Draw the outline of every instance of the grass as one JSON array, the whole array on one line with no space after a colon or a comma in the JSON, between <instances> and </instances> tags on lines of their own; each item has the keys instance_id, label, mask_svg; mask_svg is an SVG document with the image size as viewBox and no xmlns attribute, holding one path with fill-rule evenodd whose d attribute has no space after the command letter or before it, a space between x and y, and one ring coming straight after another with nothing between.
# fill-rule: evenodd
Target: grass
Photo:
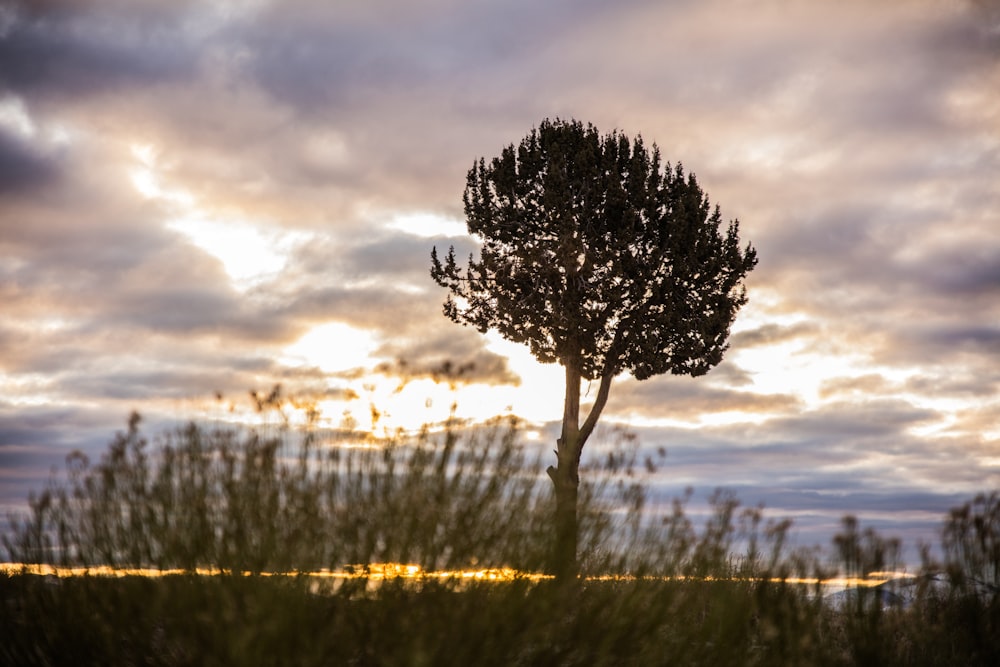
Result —
<instances>
[{"instance_id":1,"label":"grass","mask_svg":"<svg viewBox=\"0 0 1000 667\"><path fill-rule=\"evenodd\" d=\"M171 575L42 577L17 572L0 574L1 664L300 665L987 665L1000 664L1000 495L978 496L943 519L941 563L927 561L905 591L906 604L888 604L878 589L857 588L837 606L823 599L821 586L795 583L796 578L829 576L820 552L786 548L787 521L765 521L759 508L743 508L733 495L716 493L712 518L696 529L679 498L664 515L650 511L635 471L635 450L624 437L601 465L586 472L581 498L581 580L567 583L521 576L498 582L453 578L388 578L373 586L364 576L321 588L307 571L377 563L414 563L426 571L509 567L521 573L539 572L548 555L553 498L539 462L522 449L518 422L509 420L469 429L453 422L440 432L360 441L357 434L203 428L194 424L149 443L134 416L95 465L79 454L68 458L66 473L30 499L30 514L16 518L4 542L12 558L22 563L172 569ZM832 545L838 572L852 577L893 567L900 545L847 517Z\"/></svg>"}]
</instances>

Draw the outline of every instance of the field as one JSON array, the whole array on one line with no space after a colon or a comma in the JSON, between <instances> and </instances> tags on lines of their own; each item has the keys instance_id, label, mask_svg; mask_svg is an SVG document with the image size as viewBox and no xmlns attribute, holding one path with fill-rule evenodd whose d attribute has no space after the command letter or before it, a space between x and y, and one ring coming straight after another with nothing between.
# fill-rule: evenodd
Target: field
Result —
<instances>
[{"instance_id":1,"label":"field","mask_svg":"<svg viewBox=\"0 0 1000 667\"><path fill-rule=\"evenodd\" d=\"M981 495L942 519L941 563L928 558L918 574L878 586L853 585L830 598L820 581L834 575L856 578L893 568L899 545L846 517L829 554L785 548L789 523L769 521L725 493L716 494L713 517L697 528L686 515L682 498L663 516L647 510L626 437L588 477L581 507L580 578L562 582L529 574L545 570L551 502L545 477L520 446L516 422L408 436L370 446L334 446L313 435L206 430L193 425L150 446L135 418L96 465L78 456L67 462L67 473L31 499L31 514L20 518L5 543L12 559L22 563L109 568L109 575L43 576L17 571L0 574L0 660L3 664L236 665L1000 665L1000 496ZM420 571L507 568L503 578L374 576L371 563L411 563ZM306 574L323 568L340 569L351 562L357 576L330 581ZM123 573L127 567L172 570L162 577Z\"/></svg>"},{"instance_id":2,"label":"field","mask_svg":"<svg viewBox=\"0 0 1000 667\"><path fill-rule=\"evenodd\" d=\"M96 664L455 665L885 665L994 665L1000 655L1000 613L996 602L963 595L928 596L905 608L884 608L872 594L855 608L837 610L793 584L736 581L706 582L604 581L565 586L549 582L514 581L457 586L439 582L394 581L367 592L362 584L331 594L311 593L307 581L250 576L78 577L51 580L29 574L0 578L4 640L0 655L5 664Z\"/></svg>"}]
</instances>

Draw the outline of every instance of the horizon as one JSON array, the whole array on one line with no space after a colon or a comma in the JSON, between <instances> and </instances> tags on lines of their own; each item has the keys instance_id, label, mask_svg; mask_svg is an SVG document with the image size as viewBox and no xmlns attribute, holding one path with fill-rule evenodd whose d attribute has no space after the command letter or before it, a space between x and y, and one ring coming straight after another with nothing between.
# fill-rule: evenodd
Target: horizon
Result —
<instances>
[{"instance_id":1,"label":"horizon","mask_svg":"<svg viewBox=\"0 0 1000 667\"><path fill-rule=\"evenodd\" d=\"M668 452L649 482L653 501L666 504L692 486L697 510L717 487L732 490L745 506L763 505L768 516L792 518L799 544L827 546L845 514L904 542L911 563L919 541L935 543L948 510L1000 484L1000 4L973 0L906 0L875 7L860 0L552 3L376 2L346 7L308 2L195 3L56 0L44 3L15 2L0 10L0 481L0 512L20 511L73 449L97 458L134 409L143 415L148 436L192 419L227 420L256 391L281 385L286 396L318 405L329 428L348 417L374 428L415 428L456 415L473 420L512 413L526 420L529 445L547 453L554 445L562 412L563 369L537 363L525 347L451 323L440 311L446 294L429 277L431 247L473 253L460 203L467 170L479 156L489 160L547 118L570 117L658 144L665 162L682 163L760 255L724 361L703 378L615 379L601 423L605 443L621 428L637 436L640 459ZM591 441L583 456L599 457L602 441Z\"/></svg>"}]
</instances>

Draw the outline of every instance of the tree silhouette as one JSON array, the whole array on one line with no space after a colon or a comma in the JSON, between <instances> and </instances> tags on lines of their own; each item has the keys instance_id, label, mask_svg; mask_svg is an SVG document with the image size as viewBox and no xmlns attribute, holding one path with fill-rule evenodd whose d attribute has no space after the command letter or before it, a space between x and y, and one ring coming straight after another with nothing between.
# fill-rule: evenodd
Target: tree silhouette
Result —
<instances>
[{"instance_id":1,"label":"tree silhouette","mask_svg":"<svg viewBox=\"0 0 1000 667\"><path fill-rule=\"evenodd\" d=\"M450 291L443 312L452 320L484 332L492 328L511 341L527 344L539 362L558 362L565 367L565 398L561 436L557 442L557 465L548 469L556 495L556 528L553 568L558 576L574 576L576 571L577 503L580 455L606 404L613 377L627 371L639 380L666 373L699 376L721 362L734 316L746 300L743 278L756 264L756 251L749 245L741 251L736 220L722 234L720 209L712 207L692 174L686 176L681 165L662 164L658 149L617 131L602 136L594 126L574 120L545 120L516 146L510 145L489 163L480 158L469 172L463 198L468 231L481 242L478 261L471 254L466 268L459 268L452 246L443 262L433 248L431 277ZM580 381L601 379L595 401L582 425L580 419Z\"/></svg>"}]
</instances>

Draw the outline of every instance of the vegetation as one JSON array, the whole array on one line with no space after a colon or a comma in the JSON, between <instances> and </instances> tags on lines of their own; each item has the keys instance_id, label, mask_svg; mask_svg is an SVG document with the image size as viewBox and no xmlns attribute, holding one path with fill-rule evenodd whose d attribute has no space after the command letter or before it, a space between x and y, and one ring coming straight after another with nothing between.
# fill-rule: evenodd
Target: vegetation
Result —
<instances>
[{"instance_id":1,"label":"vegetation","mask_svg":"<svg viewBox=\"0 0 1000 667\"><path fill-rule=\"evenodd\" d=\"M377 441L367 434L343 433L324 443L314 430L297 440L289 430L204 429L194 424L168 436L153 452L139 428L139 415L132 415L126 432L118 434L96 466L78 452L67 457L67 483L57 480L31 501L32 519L21 524L8 548L19 562L123 568L195 569L210 568L254 574L341 567L345 564L389 562L414 563L430 570L502 564L529 570L537 568L541 558L534 550L540 507L547 501L537 487L537 464L530 465L516 441L517 422L498 423L463 435L453 425L437 438L425 431L414 437Z\"/></svg>"},{"instance_id":2,"label":"vegetation","mask_svg":"<svg viewBox=\"0 0 1000 667\"><path fill-rule=\"evenodd\" d=\"M1000 494L982 495L948 515L942 529L941 564L927 557L919 576L873 588L855 587L844 598L825 598L818 580L836 571L857 574L893 567L899 544L847 518L828 564L818 551L787 549L788 521L771 521L725 492L714 494L712 517L698 526L687 514L686 496L662 514L648 508L632 441L615 437L581 489L581 569L585 575L571 585L527 576L545 563L552 492L537 462L522 449L516 421L469 429L453 422L439 432L360 441L357 434L204 428L193 424L150 445L134 416L95 465L71 455L65 478L54 478L4 540L12 557L24 563L172 568L170 576L79 576L60 578L14 573L0 575L0 665L82 664L483 665L882 665L991 665L1000 663L1000 592L997 583ZM520 574L501 581L432 577L376 579L370 565L387 561L439 568L515 567ZM332 580L309 573L352 564L361 577Z\"/></svg>"},{"instance_id":3,"label":"vegetation","mask_svg":"<svg viewBox=\"0 0 1000 667\"><path fill-rule=\"evenodd\" d=\"M731 221L723 234L719 207L713 209L693 174L685 175L682 166L662 165L658 149L618 132L602 136L595 127L575 121L545 120L515 147L510 145L488 164L481 158L469 172L463 199L468 229L482 244L478 261L470 255L467 269L459 269L452 247L443 263L433 250L431 276L450 292L443 311L454 321L485 331L493 328L510 341L526 344L541 362L559 362L565 369L565 399L561 435L557 442L557 466L547 468L555 489L556 511L553 572L570 578L576 574L578 486L581 455L606 403L613 378L626 371L639 380L663 373L701 376L721 361L735 314L746 301L743 279L758 262L753 247L740 248L738 221ZM600 379L594 404L583 423L580 418L581 381Z\"/></svg>"}]
</instances>

